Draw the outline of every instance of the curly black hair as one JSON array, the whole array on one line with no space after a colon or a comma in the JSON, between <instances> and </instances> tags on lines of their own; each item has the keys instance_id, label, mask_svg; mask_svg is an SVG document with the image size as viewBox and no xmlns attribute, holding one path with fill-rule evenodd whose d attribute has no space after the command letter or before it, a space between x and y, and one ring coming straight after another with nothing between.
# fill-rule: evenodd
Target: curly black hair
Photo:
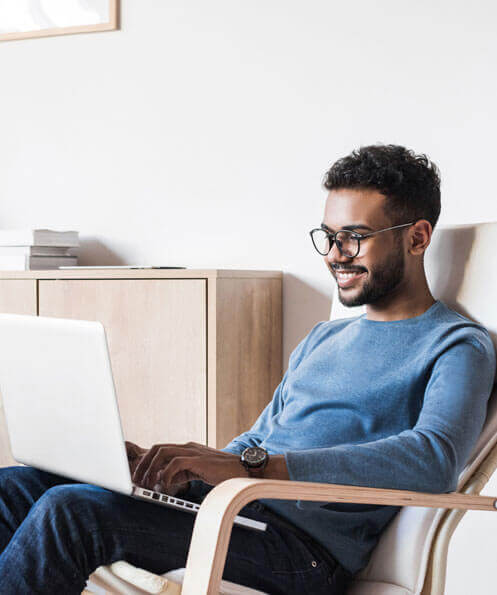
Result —
<instances>
[{"instance_id":1,"label":"curly black hair","mask_svg":"<svg viewBox=\"0 0 497 595\"><path fill-rule=\"evenodd\" d=\"M386 197L384 209L393 226L421 219L428 220L434 228L438 220L441 208L440 193L440 173L438 167L423 154L418 155L402 146L390 144L374 144L376 145L363 146L335 162L325 174L323 185L328 190L347 188L356 189L373 189L379 191Z\"/></svg>"}]
</instances>

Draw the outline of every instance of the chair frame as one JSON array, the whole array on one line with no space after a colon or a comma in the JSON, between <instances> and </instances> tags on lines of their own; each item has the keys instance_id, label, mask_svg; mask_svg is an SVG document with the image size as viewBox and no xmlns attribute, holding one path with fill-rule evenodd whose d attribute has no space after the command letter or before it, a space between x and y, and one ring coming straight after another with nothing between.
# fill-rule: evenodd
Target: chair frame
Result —
<instances>
[{"instance_id":1,"label":"chair frame","mask_svg":"<svg viewBox=\"0 0 497 595\"><path fill-rule=\"evenodd\" d=\"M424 586L421 595L444 595L446 576L448 549L451 537L468 509L449 509L440 521L432 545L424 582ZM497 467L497 444L496 443L461 489L461 493L476 495L480 493L492 476Z\"/></svg>"},{"instance_id":2,"label":"chair frame","mask_svg":"<svg viewBox=\"0 0 497 595\"><path fill-rule=\"evenodd\" d=\"M363 503L385 505L430 507L448 509L440 522L432 544L422 595L443 595L445 583L447 554L450 538L466 510L478 510L497 511L497 498L478 495L497 467L497 445L494 445L490 452L472 475L461 491L443 494L433 494L408 491L282 480L243 478L236 478L223 481L212 489L203 500L195 522L181 591L182 595L218 595L234 519L240 510L251 501L262 498L300 500L324 502Z\"/></svg>"}]
</instances>

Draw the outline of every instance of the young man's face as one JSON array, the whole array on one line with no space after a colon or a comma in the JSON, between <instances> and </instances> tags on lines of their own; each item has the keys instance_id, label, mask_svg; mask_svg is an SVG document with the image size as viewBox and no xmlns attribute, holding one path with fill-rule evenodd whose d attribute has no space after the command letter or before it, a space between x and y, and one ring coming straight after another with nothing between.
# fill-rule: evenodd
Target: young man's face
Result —
<instances>
[{"instance_id":1,"label":"young man's face","mask_svg":"<svg viewBox=\"0 0 497 595\"><path fill-rule=\"evenodd\" d=\"M405 261L403 236L408 227L398 230L386 231L360 241L360 252L353 258L343 256L334 243L328 255L324 257L326 264L337 281L339 299L342 304L349 307L373 303L396 290L400 290L405 276ZM385 197L376 190L340 189L330 191L327 199L322 223L334 232L351 225L364 225L370 228L358 227L355 231L364 234L393 226L383 209ZM348 272L355 271L359 274L352 277L340 277L340 271Z\"/></svg>"}]
</instances>

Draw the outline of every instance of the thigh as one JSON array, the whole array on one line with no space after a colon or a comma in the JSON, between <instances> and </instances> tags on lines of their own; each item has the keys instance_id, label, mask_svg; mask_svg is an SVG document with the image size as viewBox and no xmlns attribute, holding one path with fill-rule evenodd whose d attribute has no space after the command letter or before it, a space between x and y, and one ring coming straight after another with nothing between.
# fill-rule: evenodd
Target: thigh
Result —
<instances>
[{"instance_id":1,"label":"thigh","mask_svg":"<svg viewBox=\"0 0 497 595\"><path fill-rule=\"evenodd\" d=\"M287 595L309 593L315 595L322 593L339 595L343 592L335 565L326 558L308 541L303 541L297 534L281 524L276 516L260 502L254 501L240 510L239 515L266 522L268 528L264 532L233 525L223 576L227 580L264 591L272 595L283 594ZM190 483L190 491L182 497L200 503L213 487L200 481Z\"/></svg>"},{"instance_id":2,"label":"thigh","mask_svg":"<svg viewBox=\"0 0 497 595\"><path fill-rule=\"evenodd\" d=\"M85 484L61 485L49 488L32 508L26 520L16 534L16 550L29 549L33 533L46 535L56 531L60 543L71 544L72 558L85 562L79 571L87 577L99 566L122 560L158 574L186 565L196 515L112 492L95 486ZM272 526L272 520L260 509L250 505L243 508L240 514L269 523L266 532L233 525L223 578L276 595L330 593L327 577L330 569L293 534Z\"/></svg>"},{"instance_id":3,"label":"thigh","mask_svg":"<svg viewBox=\"0 0 497 595\"><path fill-rule=\"evenodd\" d=\"M46 491L31 509L15 536L15 550L29 550L32 545L32 534L43 536L43 550L54 552L59 564L64 563L56 544L64 544L71 550L71 557L79 566L79 573L87 577L98 567L122 560L155 573L160 574L186 565L196 514L120 494L89 484L61 484ZM271 549L266 549L267 533L236 526L233 530L235 549L229 564L241 569L236 574L243 577L248 576L254 580L261 574L268 572L272 575L271 567L266 564ZM58 562L52 557L51 564ZM6 553L13 553L7 548Z\"/></svg>"},{"instance_id":4,"label":"thigh","mask_svg":"<svg viewBox=\"0 0 497 595\"><path fill-rule=\"evenodd\" d=\"M33 505L46 491L55 486L66 483L73 483L71 479L66 478L25 466L0 468L0 553L4 549L13 534L26 517Z\"/></svg>"},{"instance_id":5,"label":"thigh","mask_svg":"<svg viewBox=\"0 0 497 595\"><path fill-rule=\"evenodd\" d=\"M342 591L333 589L335 567L331 567L321 554L308 543L304 542L293 532L278 524L274 518L261 503L256 501L242 508L239 514L267 523L267 529L263 532L233 526L223 575L225 579L275 595L309 594L314 595L341 595Z\"/></svg>"},{"instance_id":6,"label":"thigh","mask_svg":"<svg viewBox=\"0 0 497 595\"><path fill-rule=\"evenodd\" d=\"M57 531L63 542L72 544L71 551L81 550L78 560L85 559L85 568L79 569L87 576L99 566L122 560L159 574L186 565L196 515L165 506L139 500L91 485L74 482L63 483L70 480L20 467L16 472L0 473L0 487L7 482L7 474L14 485L6 488L12 493L16 492L25 499L24 510L26 518L16 534L17 546L26 551L33 547L32 535ZM324 561L294 534L276 525L260 503L254 502L243 508L239 514L268 523L266 532L233 525L223 578L244 585L275 595L335 593L330 588L330 569ZM213 487L198 481L183 498L200 502Z\"/></svg>"}]
</instances>

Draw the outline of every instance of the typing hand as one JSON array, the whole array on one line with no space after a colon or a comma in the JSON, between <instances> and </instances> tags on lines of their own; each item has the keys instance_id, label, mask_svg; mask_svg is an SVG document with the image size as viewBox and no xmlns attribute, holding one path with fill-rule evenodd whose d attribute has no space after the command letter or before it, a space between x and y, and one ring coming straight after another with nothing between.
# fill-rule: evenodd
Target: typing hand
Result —
<instances>
[{"instance_id":1,"label":"typing hand","mask_svg":"<svg viewBox=\"0 0 497 595\"><path fill-rule=\"evenodd\" d=\"M185 492L191 480L201 480L211 485L216 485L222 481L234 477L247 477L247 473L240 461L239 455L225 452L193 442L183 444L161 444L155 445L144 454L140 455L132 476L134 483L145 488L163 492L172 495Z\"/></svg>"},{"instance_id":2,"label":"typing hand","mask_svg":"<svg viewBox=\"0 0 497 595\"><path fill-rule=\"evenodd\" d=\"M133 479L134 477L135 471L138 465L149 451L149 449L143 448L129 441L125 441L126 450L131 474L134 483L138 483ZM168 494L172 496L177 496L183 494L188 490L189 482L173 486L168 490ZM161 485L154 485L152 489L155 491L162 491Z\"/></svg>"}]
</instances>

